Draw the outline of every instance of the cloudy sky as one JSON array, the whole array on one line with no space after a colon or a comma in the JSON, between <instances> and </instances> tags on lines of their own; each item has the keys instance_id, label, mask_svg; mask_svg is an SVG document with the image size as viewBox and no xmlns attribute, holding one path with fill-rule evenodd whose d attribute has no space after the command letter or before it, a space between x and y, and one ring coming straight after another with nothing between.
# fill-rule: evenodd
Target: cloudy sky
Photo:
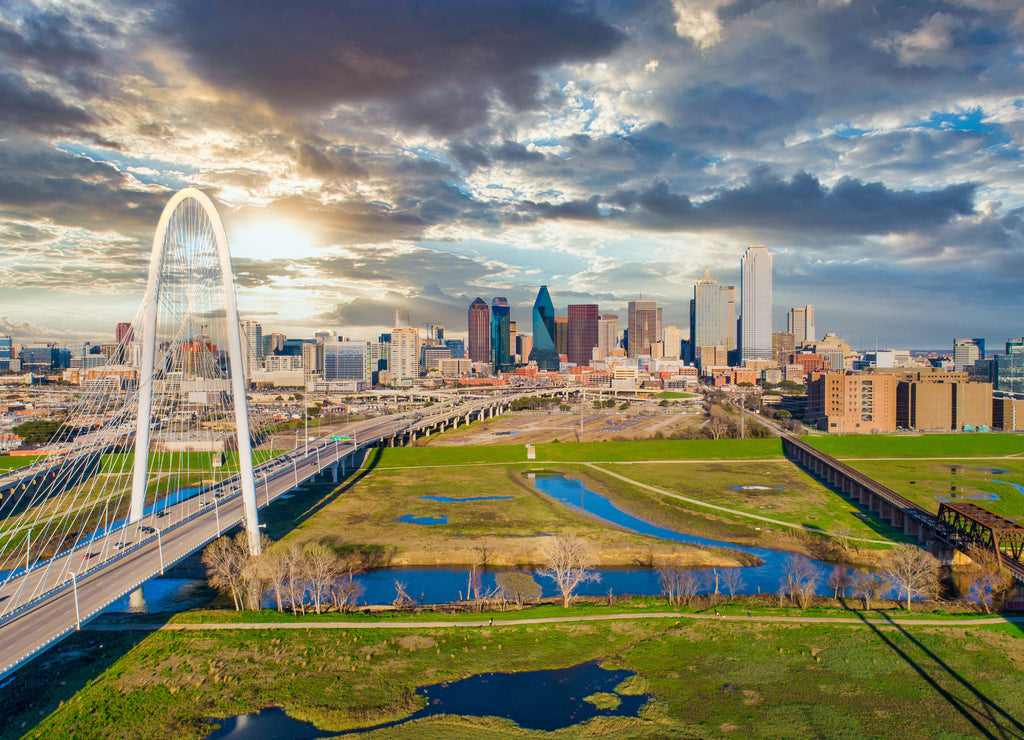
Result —
<instances>
[{"instance_id":1,"label":"cloudy sky","mask_svg":"<svg viewBox=\"0 0 1024 740\"><path fill-rule=\"evenodd\" d=\"M642 296L664 305L666 324L686 325L693 284L707 266L719 282L738 285L740 256L748 244L765 244L775 256L775 321L780 330L789 306L814 303L819 332L835 331L856 346L950 347L954 336L987 337L992 347L1024 332L1024 169L1024 11L1019 0L642 0L575 2L535 0L165 0L146 10L127 0L81 0L66 3L11 0L0 5L0 330L18 340L112 337L114 322L131 318L140 304L155 225L165 201L181 186L204 188L221 210L233 254L241 312L272 330L299 337L324 326L359 339L390 327L393 308L407 308L416 324L438 322L463 335L468 304L476 297L508 296L515 318L526 326L537 287L546 282L561 314L568 303L592 302L624 316L626 301Z\"/></svg>"}]
</instances>

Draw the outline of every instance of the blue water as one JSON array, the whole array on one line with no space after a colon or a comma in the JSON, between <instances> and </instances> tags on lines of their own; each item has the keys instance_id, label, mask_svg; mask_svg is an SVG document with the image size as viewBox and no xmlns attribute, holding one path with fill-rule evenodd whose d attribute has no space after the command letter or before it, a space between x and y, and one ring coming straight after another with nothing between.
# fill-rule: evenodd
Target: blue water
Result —
<instances>
[{"instance_id":1,"label":"blue water","mask_svg":"<svg viewBox=\"0 0 1024 740\"><path fill-rule=\"evenodd\" d=\"M649 695L618 695L620 702L617 707L602 709L583 699L597 693L613 693L616 687L636 673L622 669L606 669L591 661L566 668L506 673L487 673L473 675L461 680L419 687L416 693L425 699L425 707L402 720L342 733L331 733L317 729L314 725L294 719L278 708L272 707L253 713L218 720L222 726L208 736L207 740L274 740L280 738L299 740L361 733L399 726L424 717L443 714L461 716L506 718L527 729L552 731L573 726L598 716L636 716L649 699Z\"/></svg>"},{"instance_id":2,"label":"blue water","mask_svg":"<svg viewBox=\"0 0 1024 740\"><path fill-rule=\"evenodd\" d=\"M1011 486L1015 488L1022 494L1024 494L1024 485L1008 481L998 480L991 480L990 478L990 482L1000 483Z\"/></svg>"},{"instance_id":3,"label":"blue water","mask_svg":"<svg viewBox=\"0 0 1024 740\"><path fill-rule=\"evenodd\" d=\"M485 496L461 498L457 498L442 496L421 496L420 499L424 500L428 500L441 503L455 503L470 502L492 500L512 500L513 496Z\"/></svg>"},{"instance_id":4,"label":"blue water","mask_svg":"<svg viewBox=\"0 0 1024 740\"><path fill-rule=\"evenodd\" d=\"M628 513L619 508L606 498L588 489L578 480L555 475L535 475L534 484L539 490L571 508L640 534L661 539L705 547L727 548L755 555L763 561L761 565L744 568L742 593L776 593L784 579L784 563L793 553L765 548L753 548L683 533L651 524ZM831 594L825 582L834 564L812 559L820 573L817 590L819 595Z\"/></svg>"},{"instance_id":5,"label":"blue water","mask_svg":"<svg viewBox=\"0 0 1024 740\"><path fill-rule=\"evenodd\" d=\"M410 523L419 525L430 526L447 524L447 516L435 517L418 517L408 514L395 519L396 522Z\"/></svg>"},{"instance_id":6,"label":"blue water","mask_svg":"<svg viewBox=\"0 0 1024 740\"><path fill-rule=\"evenodd\" d=\"M330 733L319 729L313 724L292 718L284 710L277 707L268 707L256 713L239 715L222 720L216 720L221 727L207 736L207 740L276 740L284 738L291 740L311 740L338 737L341 733Z\"/></svg>"}]
</instances>

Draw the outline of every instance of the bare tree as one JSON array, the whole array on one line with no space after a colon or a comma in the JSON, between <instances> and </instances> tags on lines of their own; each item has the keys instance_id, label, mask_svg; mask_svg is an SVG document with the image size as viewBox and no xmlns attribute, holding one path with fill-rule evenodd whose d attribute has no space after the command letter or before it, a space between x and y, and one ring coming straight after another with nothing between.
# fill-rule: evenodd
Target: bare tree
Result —
<instances>
[{"instance_id":1,"label":"bare tree","mask_svg":"<svg viewBox=\"0 0 1024 740\"><path fill-rule=\"evenodd\" d=\"M815 590L820 575L818 569L806 556L795 554L788 556L783 565L784 575L783 583L784 587L791 597L795 598L801 608L806 608Z\"/></svg>"},{"instance_id":2,"label":"bare tree","mask_svg":"<svg viewBox=\"0 0 1024 740\"><path fill-rule=\"evenodd\" d=\"M679 604L679 575L684 571L674 568L666 568L659 570L659 581L662 593L666 598L670 606L675 606Z\"/></svg>"},{"instance_id":3,"label":"bare tree","mask_svg":"<svg viewBox=\"0 0 1024 740\"><path fill-rule=\"evenodd\" d=\"M720 439L729 436L731 425L729 415L718 404L713 404L708 407L708 420L702 425L701 430L704 434L712 439Z\"/></svg>"},{"instance_id":4,"label":"bare tree","mask_svg":"<svg viewBox=\"0 0 1024 740\"><path fill-rule=\"evenodd\" d=\"M580 584L589 581L600 582L600 574L589 570L594 565L594 553L591 544L585 539L574 534L561 534L550 537L545 544L543 551L549 567L539 572L539 575L553 579L562 597L564 607L569 607L573 593Z\"/></svg>"},{"instance_id":5,"label":"bare tree","mask_svg":"<svg viewBox=\"0 0 1024 740\"><path fill-rule=\"evenodd\" d=\"M542 596L542 587L531 574L520 571L504 571L496 575L496 584L504 598L514 600L518 608L522 608L524 601L538 599Z\"/></svg>"},{"instance_id":6,"label":"bare tree","mask_svg":"<svg viewBox=\"0 0 1024 740\"><path fill-rule=\"evenodd\" d=\"M402 607L413 603L414 600L409 596L406 590L408 585L396 579L395 578L394 583L396 591L396 597L392 603L395 606Z\"/></svg>"},{"instance_id":7,"label":"bare tree","mask_svg":"<svg viewBox=\"0 0 1024 740\"><path fill-rule=\"evenodd\" d=\"M241 571L242 586L246 608L256 611L262 609L262 599L267 587L267 581L264 575L264 570L260 562L262 555L252 557L248 552L248 542L246 533L240 533L236 538L239 548L243 550L244 556L244 564ZM261 553L271 546L272 542L267 535L261 534L260 541Z\"/></svg>"},{"instance_id":8,"label":"bare tree","mask_svg":"<svg viewBox=\"0 0 1024 740\"><path fill-rule=\"evenodd\" d=\"M297 544L293 544L285 553L285 566L286 570L285 587L293 614L300 612L305 615L305 596L307 580L306 575L306 562L301 549Z\"/></svg>"},{"instance_id":9,"label":"bare tree","mask_svg":"<svg viewBox=\"0 0 1024 740\"><path fill-rule=\"evenodd\" d=\"M339 561L333 549L321 543L310 543L303 547L302 553L306 566L306 578L316 614L322 613L324 598L329 592L330 584L339 573Z\"/></svg>"},{"instance_id":10,"label":"bare tree","mask_svg":"<svg viewBox=\"0 0 1024 740\"><path fill-rule=\"evenodd\" d=\"M331 582L329 586L329 597L332 603L336 605L341 611L347 611L347 608L350 604L355 605L365 589L360 583L354 581L353 576L347 571L336 576Z\"/></svg>"},{"instance_id":11,"label":"bare tree","mask_svg":"<svg viewBox=\"0 0 1024 740\"><path fill-rule=\"evenodd\" d=\"M248 559L248 545L243 532L233 540L227 536L220 537L209 545L203 552L202 561L208 572L210 585L223 592L230 593L236 610L242 609L244 605L244 589L242 572Z\"/></svg>"},{"instance_id":12,"label":"bare tree","mask_svg":"<svg viewBox=\"0 0 1024 740\"><path fill-rule=\"evenodd\" d=\"M850 550L851 540L850 541L851 530L845 525L837 521L831 524L828 528L828 533L833 539L836 544L845 552Z\"/></svg>"},{"instance_id":13,"label":"bare tree","mask_svg":"<svg viewBox=\"0 0 1024 740\"><path fill-rule=\"evenodd\" d=\"M970 554L973 562L967 570L970 581L970 590L988 615L993 610L997 597L1004 591L1012 585L1012 577L1009 572L1003 569L995 553L987 550L976 549Z\"/></svg>"},{"instance_id":14,"label":"bare tree","mask_svg":"<svg viewBox=\"0 0 1024 740\"><path fill-rule=\"evenodd\" d=\"M899 544L888 552L882 564L884 574L897 590L897 598L906 597L906 609L911 610L911 599L915 596L936 597L939 587L938 577L939 563L929 552L910 544Z\"/></svg>"},{"instance_id":15,"label":"bare tree","mask_svg":"<svg viewBox=\"0 0 1024 740\"><path fill-rule=\"evenodd\" d=\"M863 600L864 608L866 610L870 609L871 601L878 596L885 584L885 579L875 573L867 571L858 571L853 579L853 595Z\"/></svg>"},{"instance_id":16,"label":"bare tree","mask_svg":"<svg viewBox=\"0 0 1024 740\"><path fill-rule=\"evenodd\" d=\"M701 586L701 580L699 576L695 571L689 570L684 570L679 573L677 584L679 597L686 606L690 606L693 599L699 591Z\"/></svg>"},{"instance_id":17,"label":"bare tree","mask_svg":"<svg viewBox=\"0 0 1024 740\"><path fill-rule=\"evenodd\" d=\"M283 612L283 597L286 593L287 573L287 555L285 550L279 549L265 550L256 558L260 574L275 597L277 612Z\"/></svg>"},{"instance_id":18,"label":"bare tree","mask_svg":"<svg viewBox=\"0 0 1024 740\"><path fill-rule=\"evenodd\" d=\"M689 606L693 598L700 590L702 583L699 573L691 569L667 567L659 570L659 580L663 593L668 600L670 605L678 605L682 603Z\"/></svg>"},{"instance_id":19,"label":"bare tree","mask_svg":"<svg viewBox=\"0 0 1024 740\"><path fill-rule=\"evenodd\" d=\"M735 598L736 594L744 587L744 581L742 572L740 567L734 567L723 570L722 581L724 587L729 594L730 599Z\"/></svg>"},{"instance_id":20,"label":"bare tree","mask_svg":"<svg viewBox=\"0 0 1024 740\"><path fill-rule=\"evenodd\" d=\"M834 590L834 598L839 599L841 594L845 597L848 589L852 583L852 579L848 568L839 565L835 565L829 575L826 585Z\"/></svg>"}]
</instances>

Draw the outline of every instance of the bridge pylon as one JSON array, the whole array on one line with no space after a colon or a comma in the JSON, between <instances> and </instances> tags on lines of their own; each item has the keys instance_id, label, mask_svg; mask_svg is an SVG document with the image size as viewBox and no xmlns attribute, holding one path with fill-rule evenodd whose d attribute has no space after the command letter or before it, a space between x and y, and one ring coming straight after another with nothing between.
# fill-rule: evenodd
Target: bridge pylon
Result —
<instances>
[{"instance_id":1,"label":"bridge pylon","mask_svg":"<svg viewBox=\"0 0 1024 740\"><path fill-rule=\"evenodd\" d=\"M185 457L199 452L214 455L236 451L250 552L259 554L260 542L247 402L243 345L226 234L218 212L211 199L199 189L189 188L177 192L164 207L154 237L142 318L137 423L129 522L141 521L146 512L146 497L150 482L150 459L154 452L153 425L171 432L160 436L163 451ZM229 440L223 418L234 418L234 440ZM220 347L227 342L227 368Z\"/></svg>"}]
</instances>

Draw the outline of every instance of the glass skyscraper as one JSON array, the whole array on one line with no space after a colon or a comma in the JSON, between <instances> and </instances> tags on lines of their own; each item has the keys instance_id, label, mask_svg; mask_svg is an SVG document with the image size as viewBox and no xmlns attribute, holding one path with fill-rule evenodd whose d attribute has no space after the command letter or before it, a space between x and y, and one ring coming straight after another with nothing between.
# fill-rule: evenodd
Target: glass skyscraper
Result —
<instances>
[{"instance_id":1,"label":"glass skyscraper","mask_svg":"<svg viewBox=\"0 0 1024 740\"><path fill-rule=\"evenodd\" d=\"M763 246L749 246L741 261L741 360L770 360L772 355L773 260L768 250Z\"/></svg>"},{"instance_id":2,"label":"glass skyscraper","mask_svg":"<svg viewBox=\"0 0 1024 740\"><path fill-rule=\"evenodd\" d=\"M558 371L559 366L559 356L555 343L555 320L553 303L546 285L542 285L533 306L533 346L528 359L535 362L540 370Z\"/></svg>"},{"instance_id":3,"label":"glass skyscraper","mask_svg":"<svg viewBox=\"0 0 1024 740\"><path fill-rule=\"evenodd\" d=\"M510 341L510 309L506 297L497 297L492 300L491 315L491 329L490 336L492 365L494 372L511 370L512 364Z\"/></svg>"}]
</instances>

